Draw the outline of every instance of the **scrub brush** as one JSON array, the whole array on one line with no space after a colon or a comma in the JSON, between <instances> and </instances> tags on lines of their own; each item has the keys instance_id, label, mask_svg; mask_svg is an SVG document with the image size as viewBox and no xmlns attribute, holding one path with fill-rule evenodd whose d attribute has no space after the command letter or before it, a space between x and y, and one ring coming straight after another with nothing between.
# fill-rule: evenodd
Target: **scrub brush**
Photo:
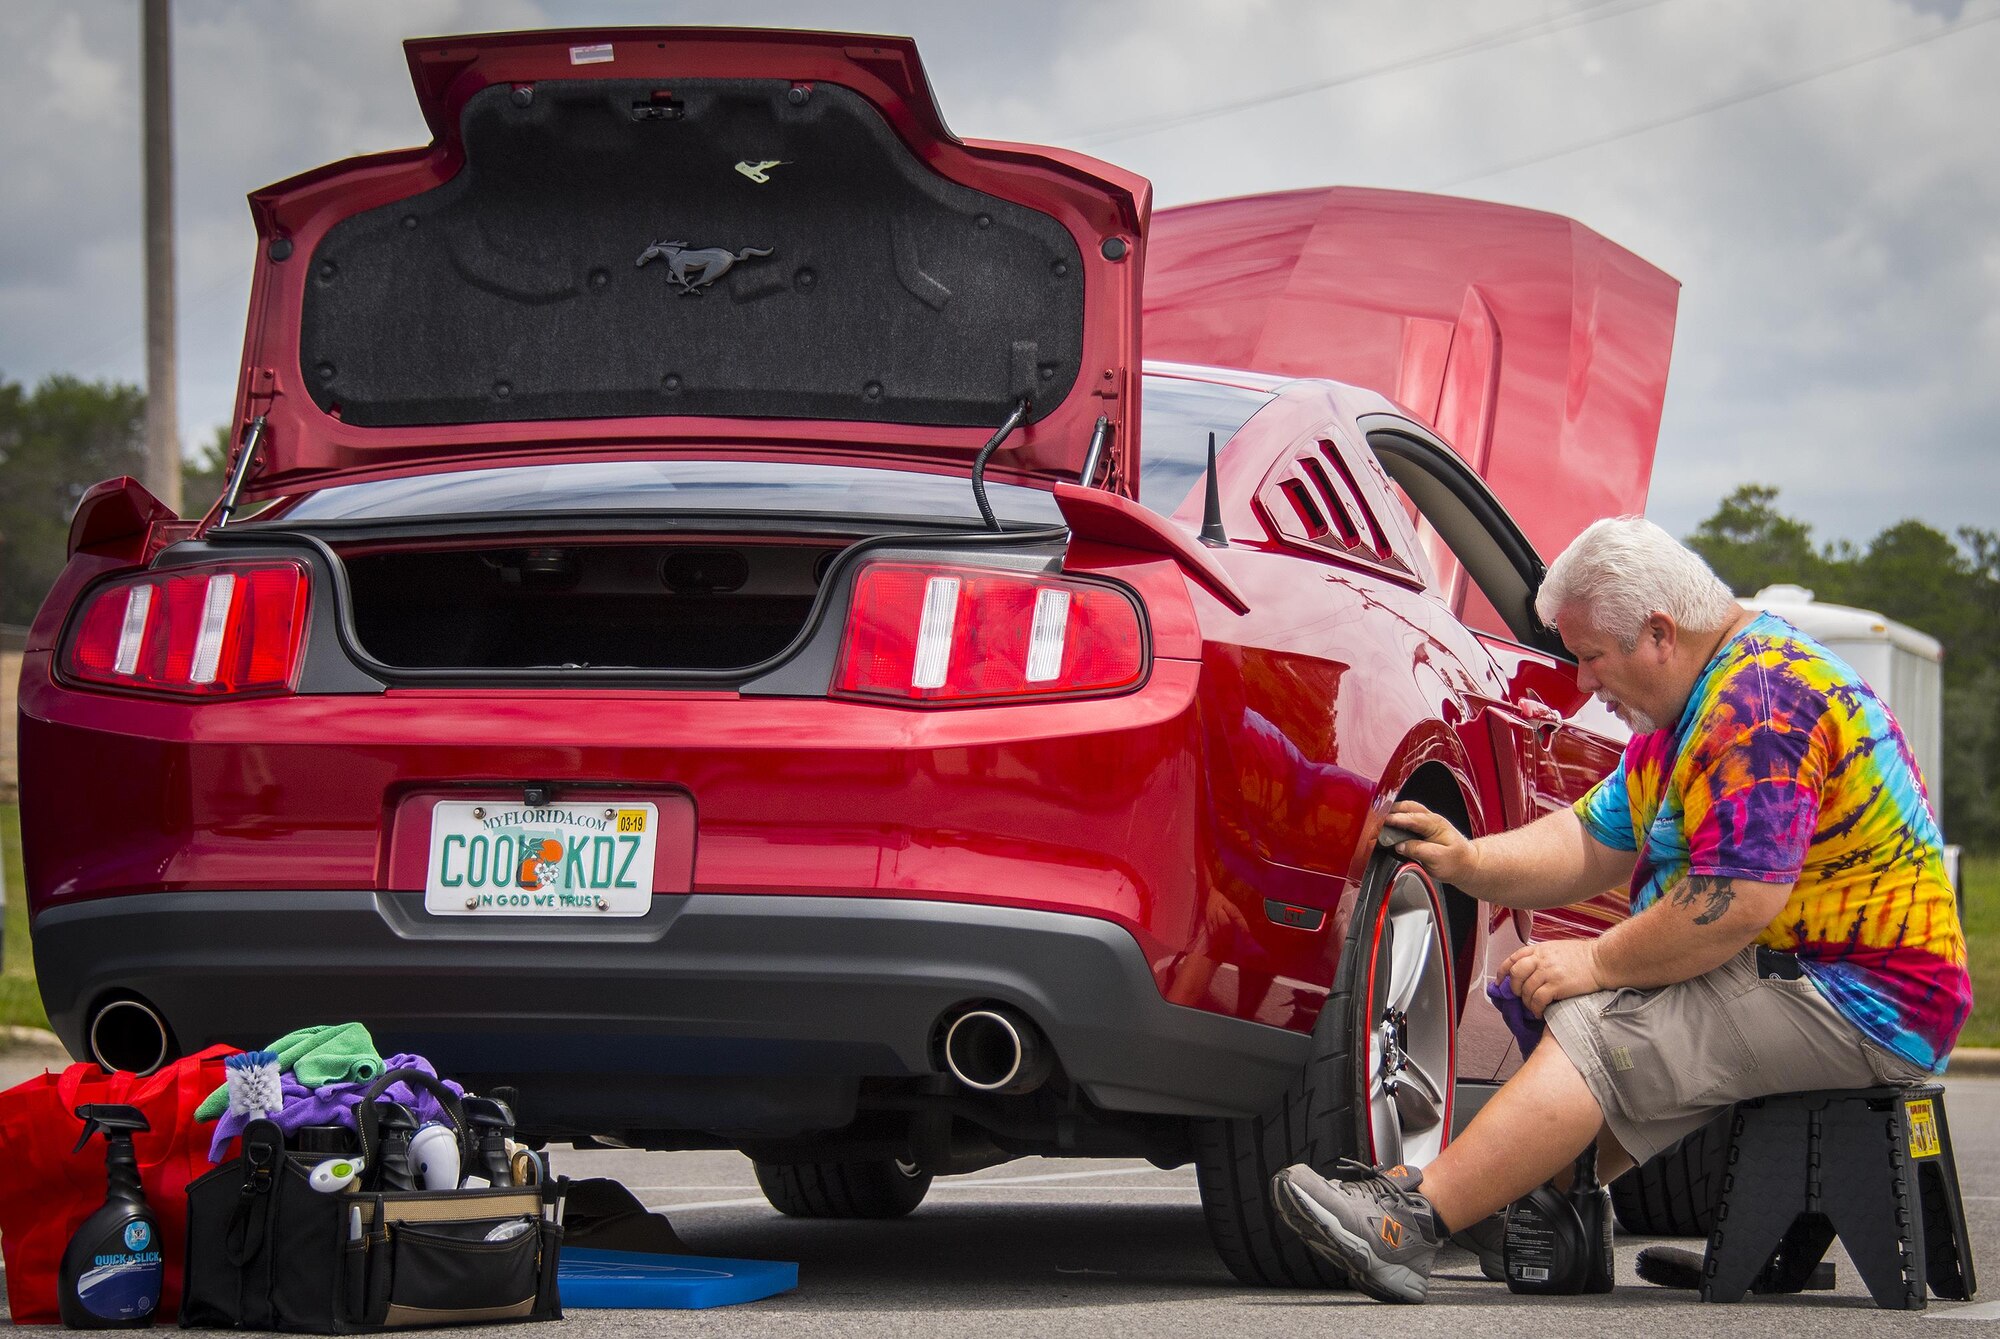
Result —
<instances>
[{"instance_id":1,"label":"scrub brush","mask_svg":"<svg viewBox=\"0 0 2000 1339\"><path fill-rule=\"evenodd\" d=\"M224 1063L229 1113L255 1120L276 1115L284 1105L277 1052L266 1050L240 1053L226 1057Z\"/></svg>"}]
</instances>

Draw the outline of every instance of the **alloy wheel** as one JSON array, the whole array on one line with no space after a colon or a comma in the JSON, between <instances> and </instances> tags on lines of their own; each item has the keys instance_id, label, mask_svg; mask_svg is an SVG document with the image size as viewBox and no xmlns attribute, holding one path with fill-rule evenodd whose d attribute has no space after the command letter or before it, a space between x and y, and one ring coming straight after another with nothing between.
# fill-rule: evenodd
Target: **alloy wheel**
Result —
<instances>
[{"instance_id":1,"label":"alloy wheel","mask_svg":"<svg viewBox=\"0 0 2000 1339\"><path fill-rule=\"evenodd\" d=\"M1449 1139L1455 1044L1450 975L1441 904L1434 885L1419 865L1407 864L1397 868L1376 913L1368 1008L1367 1114L1373 1161L1380 1165L1403 1164L1420 1167L1436 1157Z\"/></svg>"}]
</instances>

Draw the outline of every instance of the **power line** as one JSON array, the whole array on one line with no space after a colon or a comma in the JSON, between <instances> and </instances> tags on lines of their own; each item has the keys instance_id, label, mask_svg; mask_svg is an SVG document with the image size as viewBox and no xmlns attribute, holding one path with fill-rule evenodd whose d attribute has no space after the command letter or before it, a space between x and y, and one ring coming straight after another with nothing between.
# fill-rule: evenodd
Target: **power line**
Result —
<instances>
[{"instance_id":1,"label":"power line","mask_svg":"<svg viewBox=\"0 0 2000 1339\"><path fill-rule=\"evenodd\" d=\"M1617 0L1595 0L1565 15L1528 21L1410 57L1226 103L1209 103L1196 110L1117 123L1068 138L1068 142L1087 147L1115 142L1244 111L1316 92L1349 85L1388 74L1402 72L1651 8L1666 0L1647 0L1606 8Z\"/></svg>"},{"instance_id":2,"label":"power line","mask_svg":"<svg viewBox=\"0 0 2000 1339\"><path fill-rule=\"evenodd\" d=\"M120 334L96 341L87 346L77 346L89 350L58 361L53 366L70 370L81 376L104 368L146 337L143 321ZM192 296L180 304L178 319L185 320L196 315L206 315L220 299L239 286L247 288L248 280L240 268L234 268L192 289Z\"/></svg>"},{"instance_id":3,"label":"power line","mask_svg":"<svg viewBox=\"0 0 2000 1339\"><path fill-rule=\"evenodd\" d=\"M1515 160L1471 174L1436 183L1424 189L1436 191L1455 188L1468 183L1598 147L1720 111L1901 53L1913 48L1947 38L2000 19L2000 11L1977 19L1963 21L1947 28L1766 85L1713 100L1674 114Z\"/></svg>"}]
</instances>

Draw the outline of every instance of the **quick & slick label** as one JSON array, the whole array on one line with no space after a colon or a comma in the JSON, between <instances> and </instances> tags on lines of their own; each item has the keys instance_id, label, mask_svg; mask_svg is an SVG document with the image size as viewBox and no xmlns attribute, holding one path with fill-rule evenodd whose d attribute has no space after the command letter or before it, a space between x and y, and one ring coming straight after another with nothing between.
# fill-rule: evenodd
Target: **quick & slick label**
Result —
<instances>
[{"instance_id":1,"label":"quick & slick label","mask_svg":"<svg viewBox=\"0 0 2000 1339\"><path fill-rule=\"evenodd\" d=\"M161 1292L163 1262L151 1223L133 1220L102 1244L106 1247L94 1255L91 1268L78 1281L78 1299L91 1314L108 1320L125 1320L149 1314L157 1307Z\"/></svg>"}]
</instances>

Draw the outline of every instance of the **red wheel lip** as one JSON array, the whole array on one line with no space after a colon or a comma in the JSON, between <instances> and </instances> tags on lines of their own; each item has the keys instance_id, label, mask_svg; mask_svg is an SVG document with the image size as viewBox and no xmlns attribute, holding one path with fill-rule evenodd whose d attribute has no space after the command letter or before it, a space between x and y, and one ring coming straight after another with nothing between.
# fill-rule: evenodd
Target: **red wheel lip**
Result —
<instances>
[{"instance_id":1,"label":"red wheel lip","mask_svg":"<svg viewBox=\"0 0 2000 1339\"><path fill-rule=\"evenodd\" d=\"M1387 891L1405 872L1417 874L1429 896L1441 939L1450 947L1444 931L1447 925L1437 884L1422 865L1413 861L1399 860L1391 869L1384 882L1384 893L1375 915L1369 948L1364 1030L1361 1042L1365 1054L1371 1054L1375 978L1381 937L1389 911ZM1452 1124L1455 1105L1457 1019L1453 1017L1447 1030L1448 1064L1450 1075L1446 1087L1440 1151L1449 1146L1453 1137ZM1379 1164L1371 1101L1366 1101L1361 1101L1370 1164ZM1447 995L1455 995L1454 983L1447 977Z\"/></svg>"}]
</instances>

